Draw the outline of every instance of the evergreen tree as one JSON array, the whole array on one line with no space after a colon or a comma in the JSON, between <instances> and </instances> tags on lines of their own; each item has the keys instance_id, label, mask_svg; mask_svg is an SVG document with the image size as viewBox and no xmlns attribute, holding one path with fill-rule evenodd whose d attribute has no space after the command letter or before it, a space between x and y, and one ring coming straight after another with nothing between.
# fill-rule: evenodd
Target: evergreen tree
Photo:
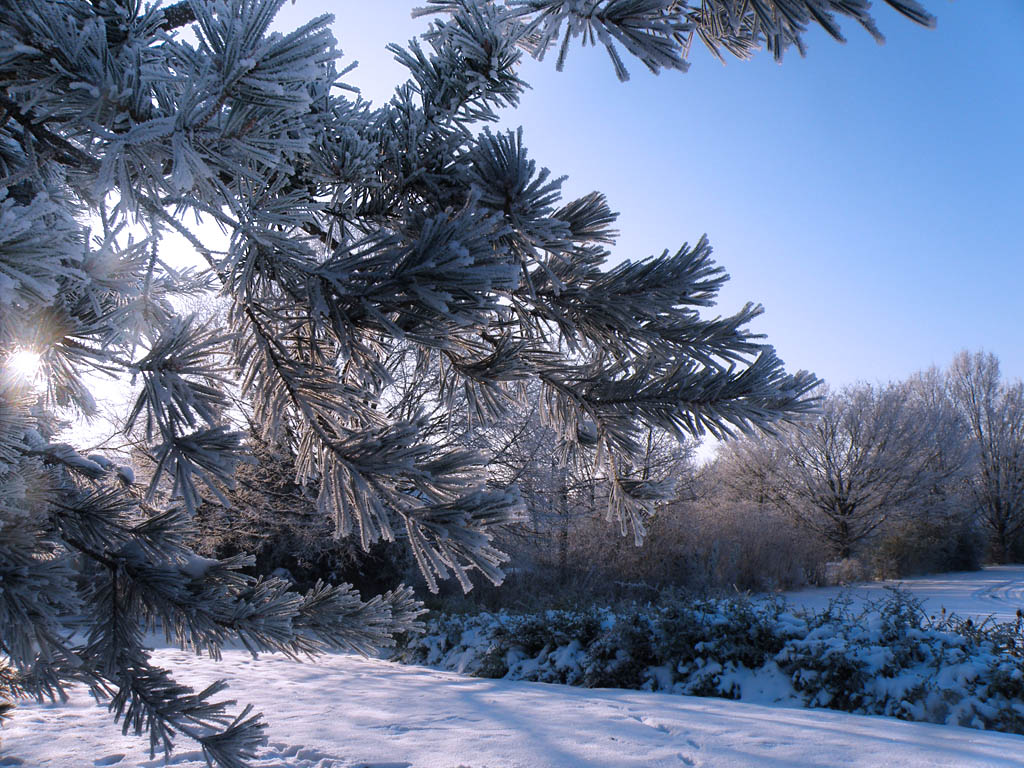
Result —
<instances>
[{"instance_id":1,"label":"evergreen tree","mask_svg":"<svg viewBox=\"0 0 1024 768\"><path fill-rule=\"evenodd\" d=\"M489 533L516 510L516 494L486 487L483 455L430 440L426 413L395 416L385 409L392 355L407 354L442 393L461 391L478 419L499 415L524 380L542 387L544 419L558 433L560 455L600 466L610 485L609 514L639 538L653 490L630 472L648 427L678 436L745 431L799 416L813 406L811 374L787 375L772 351L746 330L756 305L724 318L701 318L727 276L711 261L708 241L604 270L615 216L600 193L563 203L558 179L527 157L521 134L479 128L516 103L525 86L516 71L523 52L539 57L557 47L559 67L573 38L603 42L624 79L619 46L651 69L684 69L691 39L743 56L762 45L778 57L814 22L839 38L836 17L850 17L876 34L865 0L617 0L430 3L440 15L423 39L391 49L411 74L389 103L377 108L348 93L325 16L284 35L268 30L282 0L189 0L164 7L135 0L0 0L0 354L8 371L0 385L0 640L8 664L1 681L11 695L60 697L68 684L85 683L132 732L148 732L152 750L169 751L176 733L197 740L210 763L241 767L262 740L262 721L247 708L233 716L218 698L222 682L196 693L150 662L144 633L159 628L169 641L216 656L226 639L240 639L250 650L306 655L337 647L370 650L413 622L417 609L404 589L365 601L348 587L320 584L300 595L283 580L247 578L242 556L219 561L198 557L185 545L193 514L204 498L220 499L246 449L225 391L237 383L266 439L286 444L294 456L297 483L316 486L318 511L365 546L402 537L429 583L474 569L497 582L502 558ZM54 441L56 411L92 415L95 382L119 374L140 385L124 426L147 440L157 468L146 488L136 487L130 470ZM175 298L219 290L231 306L226 327L182 314ZM41 355L46 385L41 396L10 370L23 351ZM173 237L186 242L206 266L192 271L170 259ZM231 242L220 251L191 226L200 219L224 228ZM914 1L887 0L918 23L931 21Z\"/></svg>"}]
</instances>

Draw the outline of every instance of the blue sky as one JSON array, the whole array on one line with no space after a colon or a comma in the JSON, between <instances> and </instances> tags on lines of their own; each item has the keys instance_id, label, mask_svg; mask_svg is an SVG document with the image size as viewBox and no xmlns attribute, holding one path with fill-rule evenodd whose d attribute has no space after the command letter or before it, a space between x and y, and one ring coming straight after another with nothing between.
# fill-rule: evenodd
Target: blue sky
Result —
<instances>
[{"instance_id":1,"label":"blue sky","mask_svg":"<svg viewBox=\"0 0 1024 768\"><path fill-rule=\"evenodd\" d=\"M518 110L505 116L507 127L523 126L530 155L557 175L568 174L567 198L598 188L621 214L615 258L642 258L709 234L717 259L732 276L717 309L730 313L749 300L764 304L766 313L755 325L792 369L807 368L833 384L898 379L930 365L945 366L959 349L985 349L999 355L1006 377L1023 378L1024 252L1020 231L1024 216L1024 45L1024 4L1017 0L922 0L939 21L934 31L916 27L877 1L875 12L888 42L880 47L860 28L848 24L846 46L812 32L806 59L792 52L781 67L765 55L723 66L695 45L690 72L653 76L634 63L631 82L619 84L603 51L575 48L562 74L550 62L525 64L523 74L533 87ZM361 63L347 79L378 103L405 77L383 47L390 41L405 42L426 24L408 17L415 3L306 0L284 8L278 24L288 28L324 11L336 14L334 29L346 59Z\"/></svg>"}]
</instances>

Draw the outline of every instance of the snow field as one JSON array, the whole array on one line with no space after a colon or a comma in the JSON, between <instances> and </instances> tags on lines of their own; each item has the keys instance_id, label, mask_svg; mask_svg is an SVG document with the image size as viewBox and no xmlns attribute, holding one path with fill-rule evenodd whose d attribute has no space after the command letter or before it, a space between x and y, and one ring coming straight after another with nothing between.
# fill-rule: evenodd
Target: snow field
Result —
<instances>
[{"instance_id":1,"label":"snow field","mask_svg":"<svg viewBox=\"0 0 1024 768\"><path fill-rule=\"evenodd\" d=\"M253 764L255 768L658 768L685 766L708 768L890 768L1019 768L1024 765L1024 736L815 709L638 691L591 689L517 681L472 678L445 671L338 654L303 664L278 656L251 657L241 650L227 650L220 664L174 649L157 649L153 659L172 668L181 681L200 688L223 676L231 680L230 696L263 712L269 724L267 744ZM122 735L104 710L78 689L66 705L21 704L3 731L0 768L156 768L165 764L161 756L149 760L146 739ZM931 611L954 604L974 616L1015 615L1014 595L1024 588L1024 566L905 582ZM745 681L753 699L770 703L786 688L766 675ZM185 742L167 764L181 768L200 768L206 764ZM569 647L552 659L565 666L575 657ZM852 590L855 598L878 588L873 585ZM799 592L792 600L797 603L810 596Z\"/></svg>"},{"instance_id":2,"label":"snow field","mask_svg":"<svg viewBox=\"0 0 1024 768\"><path fill-rule=\"evenodd\" d=\"M1017 611L1024 608L1024 566L1018 565L987 566L981 571L942 574L913 578L900 581L871 582L843 587L816 588L786 593L785 597L791 605L813 610L824 610L832 599L846 595L856 601L877 599L885 595L887 587L900 585L911 591L916 598L922 600L924 610L931 615L941 614L942 610L962 616L983 619L990 617L996 622L1010 622L1015 620Z\"/></svg>"},{"instance_id":3,"label":"snow field","mask_svg":"<svg viewBox=\"0 0 1024 768\"><path fill-rule=\"evenodd\" d=\"M899 766L903 768L1019 768L1024 762L1024 737L816 710L804 710L635 691L585 689L543 684L468 678L452 673L344 655L328 655L313 665L273 656L254 660L242 651L227 651L220 665L176 650L158 650L155 661L173 666L184 681L199 686L225 675L232 679L231 697L254 703L269 719L269 743L254 763L255 768L671 768L810 768ZM105 712L79 691L67 706L23 705L6 728L0 766L26 768L159 768L163 759L148 760L144 740L121 735ZM199 768L205 764L197 752L174 752L168 764L179 768Z\"/></svg>"}]
</instances>

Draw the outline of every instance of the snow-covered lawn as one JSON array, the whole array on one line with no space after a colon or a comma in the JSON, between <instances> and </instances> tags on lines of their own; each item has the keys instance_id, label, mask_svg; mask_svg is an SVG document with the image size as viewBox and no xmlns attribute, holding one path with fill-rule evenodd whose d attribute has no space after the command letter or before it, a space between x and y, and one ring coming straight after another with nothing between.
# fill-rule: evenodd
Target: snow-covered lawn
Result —
<instances>
[{"instance_id":1,"label":"snow-covered lawn","mask_svg":"<svg viewBox=\"0 0 1024 768\"><path fill-rule=\"evenodd\" d=\"M445 672L344 655L330 655L315 663L298 663L273 655L254 660L242 651L227 651L219 664L175 650L160 649L155 660L174 668L181 680L200 687L221 676L232 680L231 697L255 704L269 719L269 744L255 764L260 768L617 768L677 766L792 768L846 766L957 767L1024 766L1024 737L890 719L634 691L584 689L534 683L476 679ZM133 767L157 768L163 759L149 760L144 740L122 736L105 712L79 691L67 705L21 705L4 731L0 767L47 768ZM1024 567L1003 567L976 574L959 574L906 581L905 585L929 601L929 609L1011 618L1017 609L1016 596L1024 594ZM169 764L189 768L205 765L184 741ZM830 592L816 594L796 593L793 600L805 604L827 601ZM868 594L881 589L874 585L854 590Z\"/></svg>"},{"instance_id":2,"label":"snow-covered lawn","mask_svg":"<svg viewBox=\"0 0 1024 768\"><path fill-rule=\"evenodd\" d=\"M986 618L991 615L997 622L1015 621L1017 609L1024 609L1024 565L988 566L982 571L943 574L902 580L859 584L848 587L818 588L786 593L785 597L791 604L817 610L825 608L830 600L842 595L849 595L856 600L877 599L884 596L886 588L899 584L924 601L923 607L930 614L936 614L942 609L965 617Z\"/></svg>"},{"instance_id":3,"label":"snow-covered lawn","mask_svg":"<svg viewBox=\"0 0 1024 768\"><path fill-rule=\"evenodd\" d=\"M1022 766L1024 737L815 710L796 710L680 696L465 678L456 674L334 654L313 665L270 656L254 661L241 651L229 651L219 666L170 649L156 655L182 672L181 678L203 685L224 674L234 679L233 695L260 707L270 720L270 744L256 764L261 768L571 768L654 768L660 766L799 768L806 766L1005 766ZM164 761L147 759L139 739L122 736L86 695L77 695L68 706L22 706L5 731L1 765L40 768L105 766L158 768ZM170 764L190 768L205 764L185 744Z\"/></svg>"}]
</instances>

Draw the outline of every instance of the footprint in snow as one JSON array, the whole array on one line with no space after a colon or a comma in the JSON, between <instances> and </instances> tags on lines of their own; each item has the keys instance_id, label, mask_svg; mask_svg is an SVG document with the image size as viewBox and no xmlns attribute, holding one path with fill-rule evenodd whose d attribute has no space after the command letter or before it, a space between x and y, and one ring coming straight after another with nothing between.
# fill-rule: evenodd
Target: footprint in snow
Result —
<instances>
[{"instance_id":1,"label":"footprint in snow","mask_svg":"<svg viewBox=\"0 0 1024 768\"><path fill-rule=\"evenodd\" d=\"M205 762L205 759L200 751L191 751L187 752L173 752L170 757L165 759L163 756L159 756L154 759L139 763L140 768L165 768L169 765L179 765L183 763L194 762L201 764Z\"/></svg>"},{"instance_id":2,"label":"footprint in snow","mask_svg":"<svg viewBox=\"0 0 1024 768\"><path fill-rule=\"evenodd\" d=\"M396 734L402 734L414 731L429 730L428 726L423 726L396 724L387 724L389 725L371 726L369 727L375 730L381 730Z\"/></svg>"},{"instance_id":3,"label":"footprint in snow","mask_svg":"<svg viewBox=\"0 0 1024 768\"><path fill-rule=\"evenodd\" d=\"M663 723L653 721L647 718L643 718L641 722L648 727L665 734L670 734L671 732L669 728Z\"/></svg>"},{"instance_id":4,"label":"footprint in snow","mask_svg":"<svg viewBox=\"0 0 1024 768\"><path fill-rule=\"evenodd\" d=\"M671 734L670 729L665 724L654 721L647 717L636 715L630 715L630 718L652 729L665 734Z\"/></svg>"},{"instance_id":5,"label":"footprint in snow","mask_svg":"<svg viewBox=\"0 0 1024 768\"><path fill-rule=\"evenodd\" d=\"M286 744L278 742L268 744L269 750L258 755L258 761L255 765L265 766L265 768L337 768L349 764L340 757L322 752L318 749ZM408 764L403 763L400 768L407 768ZM287 761L283 763L277 763L282 759Z\"/></svg>"},{"instance_id":6,"label":"footprint in snow","mask_svg":"<svg viewBox=\"0 0 1024 768\"><path fill-rule=\"evenodd\" d=\"M125 758L125 754L114 754L98 759L93 762L93 765L99 767L113 766L121 762Z\"/></svg>"}]
</instances>

